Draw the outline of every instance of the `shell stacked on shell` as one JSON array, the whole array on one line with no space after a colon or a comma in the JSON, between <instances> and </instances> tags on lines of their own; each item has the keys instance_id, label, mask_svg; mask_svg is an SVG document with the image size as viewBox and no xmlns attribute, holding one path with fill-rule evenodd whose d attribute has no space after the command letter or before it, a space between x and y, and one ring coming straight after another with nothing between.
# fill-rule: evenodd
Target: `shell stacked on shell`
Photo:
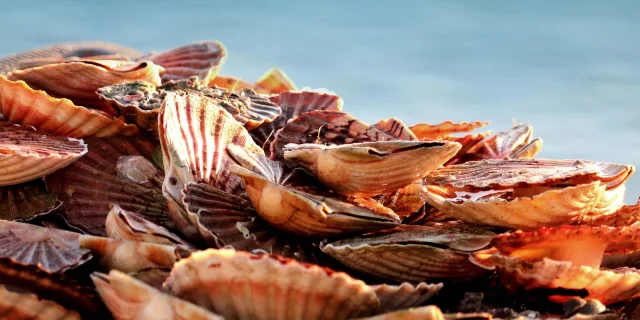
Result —
<instances>
[{"instance_id":1,"label":"shell stacked on shell","mask_svg":"<svg viewBox=\"0 0 640 320\"><path fill-rule=\"evenodd\" d=\"M227 50L219 41L205 41L146 56L132 49L105 43L62 44L0 58L0 243L0 318L5 319L343 319L436 319L545 318L606 319L633 314L632 302L640 293L640 206L624 205L625 183L635 171L634 166L577 159L561 160L535 158L543 143L525 123L497 133L474 131L489 124L483 121L406 125L396 117L369 124L348 113L340 96L325 89L299 89L281 69L271 69L255 83L218 74L227 58ZM468 307L474 295L487 296Z\"/></svg>"}]
</instances>

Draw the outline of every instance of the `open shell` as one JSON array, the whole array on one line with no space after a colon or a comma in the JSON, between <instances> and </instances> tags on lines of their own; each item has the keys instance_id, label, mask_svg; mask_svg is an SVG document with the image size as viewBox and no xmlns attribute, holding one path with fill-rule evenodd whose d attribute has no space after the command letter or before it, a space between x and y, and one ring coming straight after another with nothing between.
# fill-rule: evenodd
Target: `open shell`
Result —
<instances>
[{"instance_id":1,"label":"open shell","mask_svg":"<svg viewBox=\"0 0 640 320\"><path fill-rule=\"evenodd\" d=\"M48 213L60 207L62 203L58 200L56 195L47 191L44 181L41 178L24 183L5 187L0 187L0 219L9 220L28 220Z\"/></svg>"},{"instance_id":2,"label":"open shell","mask_svg":"<svg viewBox=\"0 0 640 320\"><path fill-rule=\"evenodd\" d=\"M516 228L533 228L541 226L553 226L576 222L586 223L600 216L614 212L622 206L625 187L624 183L636 169L632 166L609 163L577 160L566 160L520 159L518 160L486 160L448 166L433 172L425 178L428 185L428 203L451 217L475 223Z\"/></svg>"},{"instance_id":3,"label":"open shell","mask_svg":"<svg viewBox=\"0 0 640 320\"><path fill-rule=\"evenodd\" d=\"M144 320L151 319L174 320L223 320L223 318L195 305L157 290L127 275L116 270L112 270L108 275L98 273L94 273L91 277L96 287L102 298L116 320Z\"/></svg>"},{"instance_id":4,"label":"open shell","mask_svg":"<svg viewBox=\"0 0 640 320\"><path fill-rule=\"evenodd\" d=\"M372 126L365 123L345 112L329 110L316 110L301 114L288 121L286 125L276 133L276 137L271 144L271 159L283 158L284 148L288 143L299 144L311 143L320 144L338 144L336 145L364 142L388 141L393 140L417 140L416 136L400 120L394 118L382 121Z\"/></svg>"},{"instance_id":5,"label":"open shell","mask_svg":"<svg viewBox=\"0 0 640 320\"><path fill-rule=\"evenodd\" d=\"M542 149L542 139L532 139L533 133L533 128L528 124L519 124L509 130L499 132L481 141L467 151L467 155L465 156L463 161L474 161L488 159L519 158L534 158L537 153Z\"/></svg>"},{"instance_id":6,"label":"open shell","mask_svg":"<svg viewBox=\"0 0 640 320\"><path fill-rule=\"evenodd\" d=\"M324 184L339 193L352 196L371 196L395 191L408 185L417 180L422 178L445 163L460 149L460 144L453 142L419 141L381 141L377 142L347 144L335 146L328 146L312 144L292 145L285 146L284 158L298 163L310 171Z\"/></svg>"},{"instance_id":7,"label":"open shell","mask_svg":"<svg viewBox=\"0 0 640 320\"><path fill-rule=\"evenodd\" d=\"M389 285L385 284L371 286L373 287L380 302L380 307L379 312L384 313L392 311L406 309L424 305L424 303L437 294L443 286L443 283L433 284L429 284L421 282L414 286L407 282L405 282L399 285Z\"/></svg>"},{"instance_id":8,"label":"open shell","mask_svg":"<svg viewBox=\"0 0 640 320\"><path fill-rule=\"evenodd\" d=\"M442 139L450 136L455 133L463 133L470 132L483 127L484 127L490 123L486 121L463 122L455 123L450 121L446 121L435 125L423 124L419 124L411 126L410 129L419 140L433 140Z\"/></svg>"},{"instance_id":9,"label":"open shell","mask_svg":"<svg viewBox=\"0 0 640 320\"><path fill-rule=\"evenodd\" d=\"M79 234L62 230L52 229L46 228L24 223L0 220L0 253L0 257L9 259L15 263L27 266L37 266L46 272L55 273L71 269L83 264L92 258L91 252L80 247L78 242Z\"/></svg>"},{"instance_id":10,"label":"open shell","mask_svg":"<svg viewBox=\"0 0 640 320\"><path fill-rule=\"evenodd\" d=\"M152 54L143 58L163 67L164 71L162 75L162 84L172 80L186 79L192 76L197 76L200 81L206 85L214 79L227 58L227 50L221 42L217 41L201 41L156 54Z\"/></svg>"},{"instance_id":11,"label":"open shell","mask_svg":"<svg viewBox=\"0 0 640 320\"><path fill-rule=\"evenodd\" d=\"M13 185L29 181L44 176L68 165L83 156L87 151L87 147L82 140L64 137L48 135L37 131L32 128L0 122L0 186Z\"/></svg>"},{"instance_id":12,"label":"open shell","mask_svg":"<svg viewBox=\"0 0 640 320\"><path fill-rule=\"evenodd\" d=\"M4 115L4 120L25 126L33 126L38 130L46 133L74 138L105 137L116 135L133 135L139 132L138 128L134 125L127 125L122 120L116 119L107 114L75 105L69 99L59 99L49 96L46 92L33 90L22 81L12 82L0 75L0 114Z\"/></svg>"},{"instance_id":13,"label":"open shell","mask_svg":"<svg viewBox=\"0 0 640 320\"><path fill-rule=\"evenodd\" d=\"M447 223L428 226L414 226L404 225L397 228L369 234L362 237L340 240L323 246L322 251L353 269L382 278L394 281L410 281L414 282L435 279L469 280L485 274L486 272L469 261L469 254L488 245L493 233L485 229L458 223Z\"/></svg>"},{"instance_id":14,"label":"open shell","mask_svg":"<svg viewBox=\"0 0 640 320\"><path fill-rule=\"evenodd\" d=\"M47 186L63 201L63 207L68 223L91 234L105 236L105 223L112 202L125 209L139 214L151 221L171 229L174 225L169 215L166 201L162 195L161 186L164 173L151 162L156 145L151 141L140 136L128 139L121 137L94 139L88 142L89 151L84 157L63 169L57 171L46 177Z\"/></svg>"},{"instance_id":15,"label":"open shell","mask_svg":"<svg viewBox=\"0 0 640 320\"><path fill-rule=\"evenodd\" d=\"M36 295L23 293L10 292L4 285L0 285L0 313L3 319L13 319L20 320L24 319L33 320L80 320L81 318L77 312L68 310L54 302L46 300L40 300Z\"/></svg>"},{"instance_id":16,"label":"open shell","mask_svg":"<svg viewBox=\"0 0 640 320\"><path fill-rule=\"evenodd\" d=\"M7 79L14 81L22 80L32 88L46 91L49 95L60 98L67 98L76 104L91 107L100 107L101 103L95 92L98 88L108 85L128 81L143 80L160 86L160 75L163 71L162 67L156 65L151 61L132 62L113 60L102 60L96 61L84 60L79 61L51 64L12 72L7 75Z\"/></svg>"},{"instance_id":17,"label":"open shell","mask_svg":"<svg viewBox=\"0 0 640 320\"><path fill-rule=\"evenodd\" d=\"M379 301L374 290L363 282L352 278L346 274L280 257L268 255L256 255L225 249L220 250L210 249L194 253L188 258L177 263L164 286L175 295L222 315L227 320L252 318L301 320L328 319L350 319L355 317L369 315L379 309Z\"/></svg>"},{"instance_id":18,"label":"open shell","mask_svg":"<svg viewBox=\"0 0 640 320\"><path fill-rule=\"evenodd\" d=\"M491 135L491 131L484 131L486 132L475 133L471 133L460 137L456 136L449 136L444 138L444 140L453 142L457 142L461 144L461 148L454 157L449 160L445 165L450 165L458 163L463 162L469 150L478 143L482 141L486 138Z\"/></svg>"}]
</instances>

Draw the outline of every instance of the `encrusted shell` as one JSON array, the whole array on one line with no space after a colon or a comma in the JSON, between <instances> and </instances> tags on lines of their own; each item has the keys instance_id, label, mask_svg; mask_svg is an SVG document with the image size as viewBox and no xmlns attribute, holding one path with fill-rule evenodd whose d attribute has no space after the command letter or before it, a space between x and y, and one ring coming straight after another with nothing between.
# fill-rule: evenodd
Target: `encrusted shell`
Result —
<instances>
[{"instance_id":1,"label":"encrusted shell","mask_svg":"<svg viewBox=\"0 0 640 320\"><path fill-rule=\"evenodd\" d=\"M23 320L78 320L82 319L76 311L68 310L54 302L46 300L40 300L37 296L32 294L12 292L8 290L4 285L0 285L0 314L2 319Z\"/></svg>"},{"instance_id":2,"label":"encrusted shell","mask_svg":"<svg viewBox=\"0 0 640 320\"><path fill-rule=\"evenodd\" d=\"M200 81L206 85L214 79L227 58L227 49L220 41L201 41L156 54L152 54L143 58L163 67L164 71L162 75L162 83L172 80L184 79L193 76L197 76Z\"/></svg>"},{"instance_id":3,"label":"encrusted shell","mask_svg":"<svg viewBox=\"0 0 640 320\"><path fill-rule=\"evenodd\" d=\"M164 285L173 294L222 315L227 320L252 318L301 320L330 319L340 320L369 315L378 310L380 304L374 290L363 282L352 278L346 274L319 267L315 265L302 264L295 261L276 256L266 255L256 255L225 249L220 250L210 249L197 252L177 263Z\"/></svg>"},{"instance_id":4,"label":"encrusted shell","mask_svg":"<svg viewBox=\"0 0 640 320\"><path fill-rule=\"evenodd\" d=\"M428 284L424 282L421 282L416 285L413 285L407 282L404 282L399 285L391 285L385 284L372 286L380 302L380 307L379 312L382 313L411 308L423 305L427 301L438 293L443 286L443 283L433 284Z\"/></svg>"},{"instance_id":5,"label":"encrusted shell","mask_svg":"<svg viewBox=\"0 0 640 320\"><path fill-rule=\"evenodd\" d=\"M74 138L105 137L116 135L133 135L139 132L137 126L125 124L122 120L116 119L109 115L101 112L74 105L70 100L53 98L43 91L33 90L22 81L12 82L0 75L0 112L7 121L25 126L33 126L38 130L46 133Z\"/></svg>"},{"instance_id":6,"label":"encrusted shell","mask_svg":"<svg viewBox=\"0 0 640 320\"><path fill-rule=\"evenodd\" d=\"M284 147L284 159L296 162L312 172L321 182L336 192L347 195L365 197L396 191L425 176L442 165L460 150L460 144L453 142L419 141L378 141L380 142L359 143L330 146L312 144L288 145Z\"/></svg>"},{"instance_id":7,"label":"encrusted shell","mask_svg":"<svg viewBox=\"0 0 640 320\"><path fill-rule=\"evenodd\" d=\"M133 138L113 137L88 141L89 152L82 158L70 165L46 177L47 186L63 201L63 207L68 223L94 235L105 235L105 223L112 202L125 209L139 214L153 222L169 228L173 227L166 202L161 190L163 172L151 162L156 145L142 136Z\"/></svg>"},{"instance_id":8,"label":"encrusted shell","mask_svg":"<svg viewBox=\"0 0 640 320\"><path fill-rule=\"evenodd\" d=\"M419 124L411 126L410 129L419 140L431 140L442 139L450 136L455 133L470 132L483 127L484 127L490 123L486 121L463 122L455 123L451 121L446 121L439 124L432 125L426 124Z\"/></svg>"},{"instance_id":9,"label":"encrusted shell","mask_svg":"<svg viewBox=\"0 0 640 320\"><path fill-rule=\"evenodd\" d=\"M157 290L127 275L116 270L112 270L108 275L98 273L94 273L91 278L103 300L116 320L144 320L151 319L174 320L223 320L223 318L195 305Z\"/></svg>"},{"instance_id":10,"label":"encrusted shell","mask_svg":"<svg viewBox=\"0 0 640 320\"><path fill-rule=\"evenodd\" d=\"M39 132L32 128L0 122L0 186L13 185L29 181L44 176L68 165L80 158L87 152L87 145L81 140L66 137L54 136Z\"/></svg>"},{"instance_id":11,"label":"encrusted shell","mask_svg":"<svg viewBox=\"0 0 640 320\"><path fill-rule=\"evenodd\" d=\"M48 213L60 207L62 203L58 200L56 195L47 191L44 181L41 178L24 183L5 187L0 187L0 218L6 220L28 220Z\"/></svg>"},{"instance_id":12,"label":"encrusted shell","mask_svg":"<svg viewBox=\"0 0 640 320\"><path fill-rule=\"evenodd\" d=\"M466 280L475 278L487 273L469 261L469 254L488 245L493 233L485 229L458 223L447 223L428 226L414 226L404 225L397 228L350 239L345 239L324 245L322 251L348 266L356 270L393 281L422 281L430 279L443 279Z\"/></svg>"}]
</instances>

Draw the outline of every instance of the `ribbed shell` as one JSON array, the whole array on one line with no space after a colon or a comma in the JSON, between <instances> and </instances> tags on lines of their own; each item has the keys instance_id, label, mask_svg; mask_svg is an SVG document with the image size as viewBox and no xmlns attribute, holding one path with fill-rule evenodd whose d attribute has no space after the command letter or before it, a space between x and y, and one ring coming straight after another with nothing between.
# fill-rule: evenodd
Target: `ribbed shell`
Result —
<instances>
[{"instance_id":1,"label":"ribbed shell","mask_svg":"<svg viewBox=\"0 0 640 320\"><path fill-rule=\"evenodd\" d=\"M32 126L40 131L51 134L76 138L105 137L117 135L136 135L139 131L135 125L127 125L121 120L101 112L74 105L70 100L53 98L43 91L33 90L22 81L12 82L0 75L0 114L4 115L4 120L25 126Z\"/></svg>"},{"instance_id":2,"label":"ribbed shell","mask_svg":"<svg viewBox=\"0 0 640 320\"><path fill-rule=\"evenodd\" d=\"M172 80L185 79L196 75L203 84L207 84L213 80L226 60L227 56L227 50L221 42L217 41L201 41L156 54L152 54L143 58L163 67L165 72L162 75L162 83Z\"/></svg>"},{"instance_id":3,"label":"ribbed shell","mask_svg":"<svg viewBox=\"0 0 640 320\"><path fill-rule=\"evenodd\" d=\"M35 294L17 293L7 290L4 285L0 285L0 314L3 319L26 320L78 320L82 319L76 311L68 310L54 302L46 300L40 300Z\"/></svg>"},{"instance_id":4,"label":"ribbed shell","mask_svg":"<svg viewBox=\"0 0 640 320\"><path fill-rule=\"evenodd\" d=\"M427 301L438 293L443 286L443 283L433 284L428 284L424 282L421 282L416 285L413 285L407 282L404 282L399 285L389 285L385 284L372 286L380 302L380 306L379 313L383 313L416 307L423 305Z\"/></svg>"},{"instance_id":5,"label":"ribbed shell","mask_svg":"<svg viewBox=\"0 0 640 320\"><path fill-rule=\"evenodd\" d=\"M470 149L478 143L483 140L491 134L491 131L486 131L484 132L469 134L460 137L454 136L449 136L444 138L444 140L453 142L457 142L461 144L461 148L453 158L446 162L446 166L458 163L464 160L464 158L468 151Z\"/></svg>"},{"instance_id":6,"label":"ribbed shell","mask_svg":"<svg viewBox=\"0 0 640 320\"><path fill-rule=\"evenodd\" d=\"M30 224L0 220L0 257L7 258L16 263L27 266L37 266L46 272L55 273L71 269L83 264L92 258L90 251L79 247L78 239L80 235L76 233L60 230L41 227Z\"/></svg>"},{"instance_id":7,"label":"ribbed shell","mask_svg":"<svg viewBox=\"0 0 640 320\"><path fill-rule=\"evenodd\" d=\"M489 159L495 159L500 160L504 158L515 158L514 154L527 145L532 141L533 129L529 124L519 124L508 130L499 132L483 140L468 150L467 154L464 161L473 161ZM517 158L533 158L541 148L541 144L539 148L534 148L531 151L520 155L526 155L526 157L521 156Z\"/></svg>"},{"instance_id":8,"label":"ribbed shell","mask_svg":"<svg viewBox=\"0 0 640 320\"><path fill-rule=\"evenodd\" d=\"M60 207L62 203L58 200L56 195L47 191L44 181L41 178L24 183L5 187L0 187L0 219L9 220L28 220L48 213Z\"/></svg>"},{"instance_id":9,"label":"ribbed shell","mask_svg":"<svg viewBox=\"0 0 640 320\"><path fill-rule=\"evenodd\" d=\"M403 219L407 218L420 210L426 204L426 195L427 189L422 179L418 179L405 187L397 190L393 192L381 195L375 198L378 202L394 211L399 216Z\"/></svg>"},{"instance_id":10,"label":"ribbed shell","mask_svg":"<svg viewBox=\"0 0 640 320\"><path fill-rule=\"evenodd\" d=\"M421 141L379 141L381 142L359 143L330 146L312 144L292 145L285 146L284 159L296 162L312 172L322 183L334 191L345 195L362 197L371 196L392 192L404 187L421 178L439 167L456 154L460 147L459 143L451 142Z\"/></svg>"},{"instance_id":11,"label":"ribbed shell","mask_svg":"<svg viewBox=\"0 0 640 320\"><path fill-rule=\"evenodd\" d=\"M223 318L208 311L198 306L162 292L137 280L132 277L118 271L114 270L107 275L98 273L94 273L91 278L103 300L113 316L117 320L142 320L153 319L174 320L223 320Z\"/></svg>"},{"instance_id":12,"label":"ribbed shell","mask_svg":"<svg viewBox=\"0 0 640 320\"><path fill-rule=\"evenodd\" d=\"M87 145L81 140L66 137L49 135L29 128L0 121L0 186L14 185L42 177L68 165L80 158L87 152Z\"/></svg>"},{"instance_id":13,"label":"ribbed shell","mask_svg":"<svg viewBox=\"0 0 640 320\"><path fill-rule=\"evenodd\" d=\"M312 143L330 145L337 144L337 145L354 143L396 140L417 140L411 131L398 119L393 118L388 120L384 120L372 126L362 122L346 112L329 110L317 110L304 113L289 120L283 128L277 131L275 140L271 144L271 159L277 159L282 158L285 145L290 143L299 144Z\"/></svg>"},{"instance_id":14,"label":"ribbed shell","mask_svg":"<svg viewBox=\"0 0 640 320\"><path fill-rule=\"evenodd\" d=\"M310 320L321 319L349 319L374 313L379 307L379 301L373 289L361 281L352 278L346 274L308 264L304 264L277 256L248 254L227 249L219 250L210 249L194 253L188 258L177 263L164 287L175 295L222 315L226 320L259 318L264 319Z\"/></svg>"},{"instance_id":15,"label":"ribbed shell","mask_svg":"<svg viewBox=\"0 0 640 320\"><path fill-rule=\"evenodd\" d=\"M259 91L264 91L265 93L274 94L283 93L281 92L289 91L298 90L295 84L288 76L284 71L278 68L271 68L265 72L265 73L255 84Z\"/></svg>"},{"instance_id":16,"label":"ribbed shell","mask_svg":"<svg viewBox=\"0 0 640 320\"><path fill-rule=\"evenodd\" d=\"M371 317L364 318L360 318L357 320L446 320L466 319L481 320L491 320L492 318L490 314L473 314L472 317L468 318L464 314L448 315L446 317L438 307L434 305L427 306L398 311L387 313Z\"/></svg>"},{"instance_id":17,"label":"ribbed shell","mask_svg":"<svg viewBox=\"0 0 640 320\"><path fill-rule=\"evenodd\" d=\"M455 123L450 121L446 121L439 124L432 125L426 124L419 124L411 126L410 129L419 140L433 140L440 139L451 136L452 134L457 133L470 132L483 127L484 127L490 123L486 121L463 122Z\"/></svg>"},{"instance_id":18,"label":"ribbed shell","mask_svg":"<svg viewBox=\"0 0 640 320\"><path fill-rule=\"evenodd\" d=\"M63 207L68 223L94 235L105 235L105 222L110 209L110 204L114 203L125 209L139 214L153 222L170 229L174 226L169 215L166 201L162 194L161 187L163 179L162 171L153 165L150 160L156 147L154 143L141 136L134 138L115 137L102 139L95 139L88 142L89 151L84 157L65 168L57 171L46 177L47 187L54 192L63 203Z\"/></svg>"},{"instance_id":19,"label":"ribbed shell","mask_svg":"<svg viewBox=\"0 0 640 320\"><path fill-rule=\"evenodd\" d=\"M282 113L273 121L265 123L250 131L250 134L256 143L264 149L265 153L269 155L271 151L271 143L275 138L277 131L285 126L287 121L303 113L314 110L331 110L340 111L344 101L338 96L329 92L321 90L303 90L301 91L285 91L270 99L281 107Z\"/></svg>"},{"instance_id":20,"label":"ribbed shell","mask_svg":"<svg viewBox=\"0 0 640 320\"><path fill-rule=\"evenodd\" d=\"M629 205L624 205L619 209L612 213L607 215L603 215L592 221L590 224L595 226L600 225L605 225L614 227L618 227L629 226L639 221L640 221L640 198L637 204Z\"/></svg>"},{"instance_id":21,"label":"ribbed shell","mask_svg":"<svg viewBox=\"0 0 640 320\"><path fill-rule=\"evenodd\" d=\"M32 88L45 91L51 96L70 99L74 104L101 109L101 101L95 93L100 87L127 81L143 80L160 86L160 75L164 70L150 61L131 62L116 60L83 60L48 65L11 72L7 75L7 79L14 81L22 80Z\"/></svg>"}]
</instances>

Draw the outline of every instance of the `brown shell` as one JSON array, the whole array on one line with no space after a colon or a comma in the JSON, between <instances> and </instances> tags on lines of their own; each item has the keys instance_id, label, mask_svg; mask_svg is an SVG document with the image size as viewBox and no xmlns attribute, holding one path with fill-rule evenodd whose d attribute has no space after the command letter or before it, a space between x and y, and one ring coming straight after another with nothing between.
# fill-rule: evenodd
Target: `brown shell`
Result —
<instances>
[{"instance_id":1,"label":"brown shell","mask_svg":"<svg viewBox=\"0 0 640 320\"><path fill-rule=\"evenodd\" d=\"M94 273L91 278L103 300L116 320L145 320L160 317L167 320L223 320L223 318L208 311L196 305L164 293L129 276L116 270L112 270L108 275L98 273Z\"/></svg>"},{"instance_id":2,"label":"brown shell","mask_svg":"<svg viewBox=\"0 0 640 320\"><path fill-rule=\"evenodd\" d=\"M410 129L419 140L432 140L441 139L450 136L455 133L470 132L483 127L484 127L490 123L487 121L483 121L463 122L455 123L451 121L446 121L435 125L423 124L419 124L411 126Z\"/></svg>"},{"instance_id":3,"label":"brown shell","mask_svg":"<svg viewBox=\"0 0 640 320\"><path fill-rule=\"evenodd\" d=\"M284 71L278 68L271 68L265 72L265 73L255 84L259 91L264 91L265 93L274 94L283 93L281 92L297 90L297 88L293 81L290 79Z\"/></svg>"},{"instance_id":4,"label":"brown shell","mask_svg":"<svg viewBox=\"0 0 640 320\"><path fill-rule=\"evenodd\" d=\"M489 159L518 158L533 158L542 149L542 140L538 139L533 145L532 143L533 128L528 124L519 124L508 130L499 132L483 140L468 150L467 154L462 161L473 161Z\"/></svg>"},{"instance_id":5,"label":"brown shell","mask_svg":"<svg viewBox=\"0 0 640 320\"><path fill-rule=\"evenodd\" d=\"M277 131L275 139L271 144L271 159L278 159L283 157L285 145L290 143L299 144L311 143L328 145L337 144L336 145L364 142L399 140L418 140L411 132L399 119L384 120L375 125L371 126L357 119L346 112L329 110L316 110L304 113L289 120L283 128Z\"/></svg>"},{"instance_id":6,"label":"brown shell","mask_svg":"<svg viewBox=\"0 0 640 320\"><path fill-rule=\"evenodd\" d=\"M458 163L464 160L464 158L468 151L470 149L478 143L486 138L491 135L491 131L486 131L484 132L468 134L464 136L459 137L455 136L449 136L444 138L444 140L453 142L457 142L461 144L461 148L453 158L448 161L445 165L450 165Z\"/></svg>"},{"instance_id":7,"label":"brown shell","mask_svg":"<svg viewBox=\"0 0 640 320\"><path fill-rule=\"evenodd\" d=\"M164 285L172 294L197 304L221 315L227 320L260 318L271 319L311 320L318 319L348 319L369 315L379 309L379 301L373 289L361 281L352 278L346 274L280 257L268 255L256 255L225 249L220 250L210 249L197 252L177 263Z\"/></svg>"},{"instance_id":8,"label":"brown shell","mask_svg":"<svg viewBox=\"0 0 640 320\"><path fill-rule=\"evenodd\" d=\"M33 126L38 130L46 133L74 138L107 137L115 135L136 135L139 131L136 125L126 125L122 120L114 118L107 114L75 105L68 99L59 99L49 96L46 92L33 90L22 81L12 82L0 75L0 114L4 115L4 120L25 126Z\"/></svg>"},{"instance_id":9,"label":"brown shell","mask_svg":"<svg viewBox=\"0 0 640 320\"><path fill-rule=\"evenodd\" d=\"M41 227L25 223L0 220L0 253L0 257L9 259L15 263L27 266L37 266L46 272L55 273L75 268L83 264L92 258L90 251L80 247L78 243L79 234L66 231Z\"/></svg>"},{"instance_id":10,"label":"brown shell","mask_svg":"<svg viewBox=\"0 0 640 320\"><path fill-rule=\"evenodd\" d=\"M379 202L386 207L391 209L399 216L404 219L414 214L424 207L427 199L426 197L427 189L422 179L418 179L405 187L394 192L381 195L374 198Z\"/></svg>"},{"instance_id":11,"label":"brown shell","mask_svg":"<svg viewBox=\"0 0 640 320\"><path fill-rule=\"evenodd\" d=\"M141 270L141 271L130 273L128 275L158 290L162 290L162 286L164 282L168 277L170 273L171 269L163 268L153 268L151 269Z\"/></svg>"},{"instance_id":12,"label":"brown shell","mask_svg":"<svg viewBox=\"0 0 640 320\"><path fill-rule=\"evenodd\" d=\"M304 90L300 91L285 91L270 99L281 107L282 113L273 121L265 123L250 131L250 134L256 143L264 149L265 153L269 155L271 151L271 143L275 138L277 131L284 127L289 120L303 113L314 110L332 110L339 111L342 109L343 101L340 97L330 92L319 90Z\"/></svg>"},{"instance_id":13,"label":"brown shell","mask_svg":"<svg viewBox=\"0 0 640 320\"><path fill-rule=\"evenodd\" d=\"M48 135L30 128L4 122L0 122L0 186L14 185L42 177L68 165L80 158L87 152L87 145L81 140L65 137Z\"/></svg>"},{"instance_id":14,"label":"brown shell","mask_svg":"<svg viewBox=\"0 0 640 320\"><path fill-rule=\"evenodd\" d=\"M380 142L358 143L330 146L312 144L288 145L284 147L284 159L294 161L307 169L317 177L319 181L334 191L345 195L362 197L371 196L392 192L404 187L421 178L442 165L460 150L460 144L453 142L419 141L378 141Z\"/></svg>"},{"instance_id":15,"label":"brown shell","mask_svg":"<svg viewBox=\"0 0 640 320\"><path fill-rule=\"evenodd\" d=\"M92 140L88 142L89 152L82 158L71 165L46 177L47 186L63 201L63 207L68 223L93 235L105 235L105 223L112 202L125 209L140 214L147 219L170 229L173 228L166 201L162 194L161 188L163 173L149 161L153 156L155 144L141 136L133 138L116 137Z\"/></svg>"},{"instance_id":16,"label":"brown shell","mask_svg":"<svg viewBox=\"0 0 640 320\"><path fill-rule=\"evenodd\" d=\"M380 302L380 308L377 312L384 313L399 310L411 308L423 305L427 301L438 293L443 286L443 283L433 284L428 284L424 282L421 282L416 285L413 285L407 282L404 282L399 285L389 285L385 284L372 286Z\"/></svg>"},{"instance_id":17,"label":"brown shell","mask_svg":"<svg viewBox=\"0 0 640 320\"><path fill-rule=\"evenodd\" d=\"M446 223L427 226L413 226L405 225L389 230L369 234L362 237L340 240L323 246L322 251L355 270L393 281L408 281L415 282L436 279L468 280L487 274L484 270L469 262L469 254L488 245L493 233L485 229L466 224L456 223Z\"/></svg>"},{"instance_id":18,"label":"brown shell","mask_svg":"<svg viewBox=\"0 0 640 320\"><path fill-rule=\"evenodd\" d=\"M165 72L162 75L162 84L172 80L185 79L196 75L203 84L207 84L213 80L226 60L227 56L227 49L220 41L201 41L156 54L152 54L143 58L163 67Z\"/></svg>"},{"instance_id":19,"label":"brown shell","mask_svg":"<svg viewBox=\"0 0 640 320\"><path fill-rule=\"evenodd\" d=\"M60 207L62 203L58 200L56 195L47 191L44 181L41 178L24 183L5 187L0 187L0 219L9 220L29 220L36 217L44 215Z\"/></svg>"},{"instance_id":20,"label":"brown shell","mask_svg":"<svg viewBox=\"0 0 640 320\"><path fill-rule=\"evenodd\" d=\"M208 243L219 247L229 246L237 250L259 253L275 254L305 262L311 262L318 263L318 249L312 245L308 239L299 238L275 229L259 217L250 200L227 193L215 187L204 184L188 183L183 192L183 201L185 208L189 214L195 216L194 220L211 234L210 236L202 235L205 239L212 237L215 243Z\"/></svg>"},{"instance_id":21,"label":"brown shell","mask_svg":"<svg viewBox=\"0 0 640 320\"><path fill-rule=\"evenodd\" d=\"M4 285L0 285L0 314L3 319L30 320L80 320L81 318L77 312L68 310L54 302L46 300L40 300L36 295L23 293L10 292Z\"/></svg>"}]
</instances>

